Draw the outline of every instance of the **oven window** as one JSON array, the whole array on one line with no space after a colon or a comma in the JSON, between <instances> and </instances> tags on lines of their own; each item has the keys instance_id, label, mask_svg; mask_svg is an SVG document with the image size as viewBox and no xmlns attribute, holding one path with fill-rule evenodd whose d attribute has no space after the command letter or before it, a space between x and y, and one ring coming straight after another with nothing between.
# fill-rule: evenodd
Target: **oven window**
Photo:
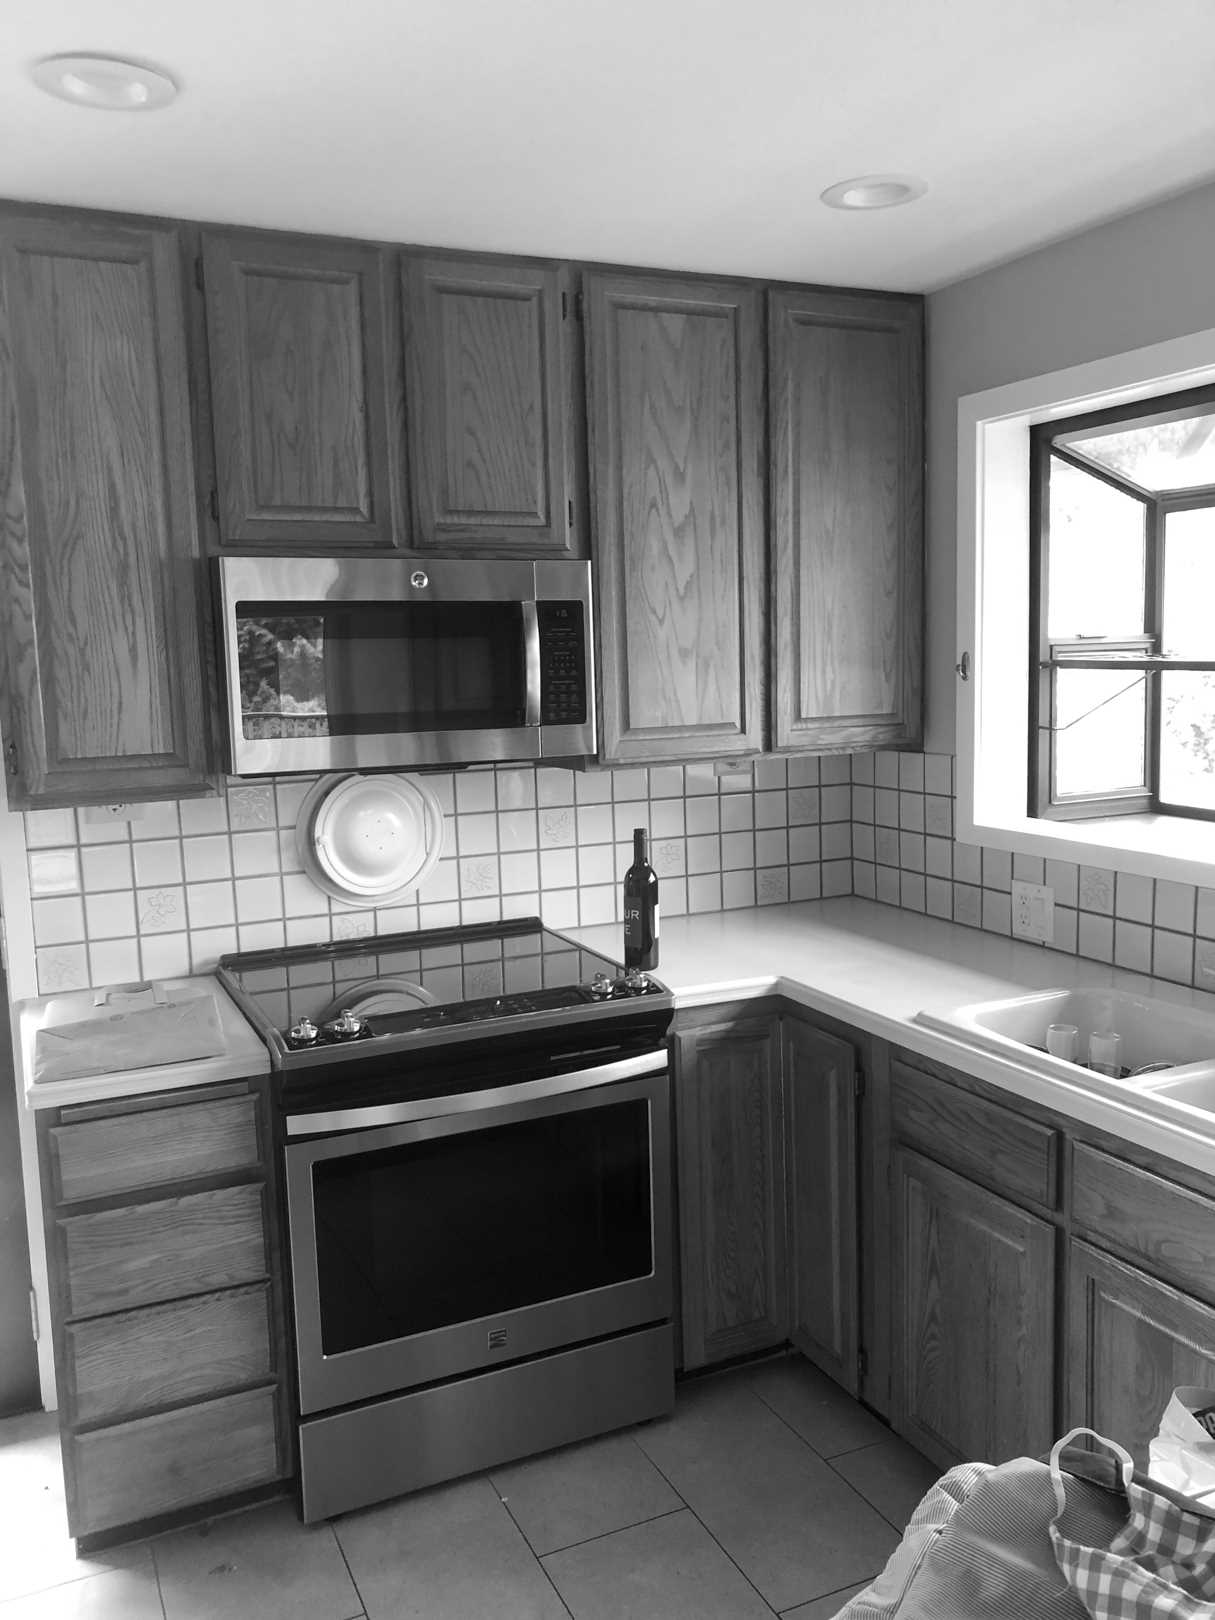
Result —
<instances>
[{"instance_id":1,"label":"oven window","mask_svg":"<svg viewBox=\"0 0 1215 1620\"><path fill-rule=\"evenodd\" d=\"M261 602L236 604L237 639L243 733L246 738L265 739L510 728L524 724L526 697L522 608L518 602L298 604Z\"/></svg>"},{"instance_id":2,"label":"oven window","mask_svg":"<svg viewBox=\"0 0 1215 1620\"><path fill-rule=\"evenodd\" d=\"M648 1102L641 1098L315 1163L313 1177L322 1349L331 1355L647 1276L652 1270Z\"/></svg>"}]
</instances>

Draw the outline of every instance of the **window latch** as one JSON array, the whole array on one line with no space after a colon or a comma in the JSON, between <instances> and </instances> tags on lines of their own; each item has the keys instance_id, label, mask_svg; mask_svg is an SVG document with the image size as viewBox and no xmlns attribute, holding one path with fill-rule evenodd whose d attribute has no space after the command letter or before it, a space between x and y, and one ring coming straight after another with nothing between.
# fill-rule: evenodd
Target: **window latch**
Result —
<instances>
[{"instance_id":1,"label":"window latch","mask_svg":"<svg viewBox=\"0 0 1215 1620\"><path fill-rule=\"evenodd\" d=\"M968 651L964 651L959 662L955 666L955 670L960 679L964 682L968 682L970 678L971 668L971 658Z\"/></svg>"}]
</instances>

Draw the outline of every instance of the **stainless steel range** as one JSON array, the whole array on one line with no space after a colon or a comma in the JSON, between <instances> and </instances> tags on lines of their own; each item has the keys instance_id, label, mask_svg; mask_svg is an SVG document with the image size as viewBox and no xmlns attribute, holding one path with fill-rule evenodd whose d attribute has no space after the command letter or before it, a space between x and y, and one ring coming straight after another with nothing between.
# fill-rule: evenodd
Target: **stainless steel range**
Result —
<instances>
[{"instance_id":1,"label":"stainless steel range","mask_svg":"<svg viewBox=\"0 0 1215 1620\"><path fill-rule=\"evenodd\" d=\"M666 1412L673 1404L670 1095L666 1040L672 1009L670 993L644 974L625 979L616 965L530 920L225 957L218 976L271 1049L280 1109L295 1332L302 1514L309 1521Z\"/></svg>"}]
</instances>

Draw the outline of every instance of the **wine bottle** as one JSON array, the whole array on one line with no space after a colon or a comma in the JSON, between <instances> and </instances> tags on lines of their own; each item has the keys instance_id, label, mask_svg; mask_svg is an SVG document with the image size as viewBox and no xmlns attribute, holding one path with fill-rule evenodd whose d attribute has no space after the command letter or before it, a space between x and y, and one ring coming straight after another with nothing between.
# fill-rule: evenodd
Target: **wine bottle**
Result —
<instances>
[{"instance_id":1,"label":"wine bottle","mask_svg":"<svg viewBox=\"0 0 1215 1620\"><path fill-rule=\"evenodd\" d=\"M634 860L624 876L624 964L627 969L650 970L658 965L659 910L657 877L647 858L647 834L645 828L634 828Z\"/></svg>"}]
</instances>

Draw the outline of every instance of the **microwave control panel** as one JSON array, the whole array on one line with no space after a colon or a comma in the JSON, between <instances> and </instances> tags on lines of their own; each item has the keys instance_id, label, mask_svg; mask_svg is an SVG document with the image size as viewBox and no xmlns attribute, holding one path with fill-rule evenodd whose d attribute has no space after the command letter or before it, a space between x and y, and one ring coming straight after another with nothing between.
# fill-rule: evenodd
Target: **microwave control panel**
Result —
<instances>
[{"instance_id":1,"label":"microwave control panel","mask_svg":"<svg viewBox=\"0 0 1215 1620\"><path fill-rule=\"evenodd\" d=\"M584 609L580 601L538 601L537 611L540 645L541 682L541 725L585 724L587 715L586 667Z\"/></svg>"}]
</instances>

